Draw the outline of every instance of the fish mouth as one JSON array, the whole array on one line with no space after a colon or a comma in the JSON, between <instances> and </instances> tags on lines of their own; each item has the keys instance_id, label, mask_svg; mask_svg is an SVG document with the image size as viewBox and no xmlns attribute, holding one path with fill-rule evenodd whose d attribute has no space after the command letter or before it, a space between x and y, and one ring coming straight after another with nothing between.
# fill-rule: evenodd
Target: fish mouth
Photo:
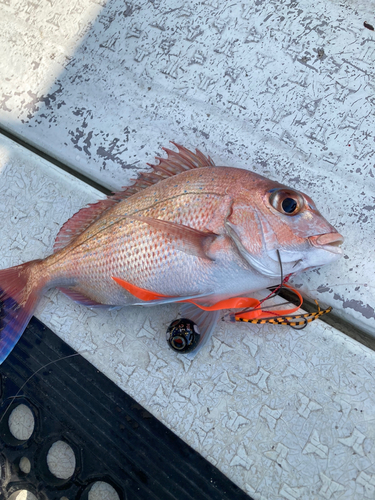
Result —
<instances>
[{"instance_id":1,"label":"fish mouth","mask_svg":"<svg viewBox=\"0 0 375 500\"><path fill-rule=\"evenodd\" d=\"M311 245L317 248L323 249L336 254L342 254L342 250L340 247L344 240L343 236L336 232L334 233L328 233L320 235L310 236L308 239Z\"/></svg>"}]
</instances>

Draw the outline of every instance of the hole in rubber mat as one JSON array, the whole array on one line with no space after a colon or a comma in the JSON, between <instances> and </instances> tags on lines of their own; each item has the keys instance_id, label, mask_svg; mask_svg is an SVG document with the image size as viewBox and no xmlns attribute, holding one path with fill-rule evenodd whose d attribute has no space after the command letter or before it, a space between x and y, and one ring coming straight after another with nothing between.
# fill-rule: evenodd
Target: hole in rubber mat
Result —
<instances>
[{"instance_id":1,"label":"hole in rubber mat","mask_svg":"<svg viewBox=\"0 0 375 500\"><path fill-rule=\"evenodd\" d=\"M96 481L90 488L88 494L88 500L120 500L119 496L114 488L109 484L103 481Z\"/></svg>"},{"instance_id":2,"label":"hole in rubber mat","mask_svg":"<svg viewBox=\"0 0 375 500\"><path fill-rule=\"evenodd\" d=\"M29 459L26 457L24 456L20 459L19 466L20 471L24 473L25 474L29 474L31 470L31 463Z\"/></svg>"},{"instance_id":3,"label":"hole in rubber mat","mask_svg":"<svg viewBox=\"0 0 375 500\"><path fill-rule=\"evenodd\" d=\"M38 499L34 494L27 490L19 490L11 494L8 500L38 500Z\"/></svg>"},{"instance_id":4,"label":"hole in rubber mat","mask_svg":"<svg viewBox=\"0 0 375 500\"><path fill-rule=\"evenodd\" d=\"M0 500L15 500L15 494L27 489L37 500L126 500L132 498L139 500L190 500L194 498L208 498L212 500L249 500L249 496L130 397L74 351L39 321L33 318L14 350L0 368L0 439ZM15 438L9 427L9 415L22 404L28 407L33 417L34 428L26 426L27 432L15 435L29 438L23 441ZM49 365L48 377L43 367Z\"/></svg>"},{"instance_id":5,"label":"hole in rubber mat","mask_svg":"<svg viewBox=\"0 0 375 500\"><path fill-rule=\"evenodd\" d=\"M14 398L17 391L6 397L0 398L0 443L3 441L6 445L15 446L28 446L28 442L33 440L38 428L38 409L26 398L21 396ZM0 375L1 373L1 365L0 367Z\"/></svg>"},{"instance_id":6,"label":"hole in rubber mat","mask_svg":"<svg viewBox=\"0 0 375 500\"><path fill-rule=\"evenodd\" d=\"M31 436L34 430L35 422L33 414L29 407L24 404L21 404L12 410L8 420L9 430L13 437L22 442L27 441Z\"/></svg>"},{"instance_id":7,"label":"hole in rubber mat","mask_svg":"<svg viewBox=\"0 0 375 500\"><path fill-rule=\"evenodd\" d=\"M76 466L76 460L75 455L73 450L69 444L63 441L56 441L50 448L47 455L47 463L49 470L53 475L59 479L69 479L73 476Z\"/></svg>"}]
</instances>

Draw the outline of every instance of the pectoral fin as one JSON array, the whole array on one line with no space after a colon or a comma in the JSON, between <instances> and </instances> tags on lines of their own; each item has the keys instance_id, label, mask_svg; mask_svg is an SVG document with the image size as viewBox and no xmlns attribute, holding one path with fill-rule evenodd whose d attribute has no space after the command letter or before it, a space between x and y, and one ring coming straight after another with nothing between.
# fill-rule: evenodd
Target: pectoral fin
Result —
<instances>
[{"instance_id":1,"label":"pectoral fin","mask_svg":"<svg viewBox=\"0 0 375 500\"><path fill-rule=\"evenodd\" d=\"M218 237L218 235L212 232L205 232L180 224L174 222L157 219L145 216L131 216L131 219L148 224L149 226L162 232L173 241L177 244L178 249L188 254L204 259L213 260L207 253L210 246Z\"/></svg>"}]
</instances>

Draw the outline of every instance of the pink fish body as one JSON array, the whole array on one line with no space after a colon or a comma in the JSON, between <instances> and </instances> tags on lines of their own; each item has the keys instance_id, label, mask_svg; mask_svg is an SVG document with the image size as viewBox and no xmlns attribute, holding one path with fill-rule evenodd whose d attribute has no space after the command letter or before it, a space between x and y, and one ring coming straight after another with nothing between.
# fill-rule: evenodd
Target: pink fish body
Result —
<instances>
[{"instance_id":1,"label":"pink fish body","mask_svg":"<svg viewBox=\"0 0 375 500\"><path fill-rule=\"evenodd\" d=\"M56 240L54 254L43 260L29 262L0 272L0 300L3 304L3 312L0 318L0 363L5 359L23 332L43 292L51 287L58 287L75 300L91 307L100 306L150 305L189 299L206 306L222 300L247 294L280 283L280 257L285 275L298 272L335 261L341 254L340 244L344 239L322 216L308 196L247 170L228 167L215 167L211 160L198 151L194 154L178 145L179 153L167 150L168 159L161 159L151 173L142 174L135 185L79 212L63 226ZM152 293L154 300L144 301L119 284L120 280Z\"/></svg>"}]
</instances>

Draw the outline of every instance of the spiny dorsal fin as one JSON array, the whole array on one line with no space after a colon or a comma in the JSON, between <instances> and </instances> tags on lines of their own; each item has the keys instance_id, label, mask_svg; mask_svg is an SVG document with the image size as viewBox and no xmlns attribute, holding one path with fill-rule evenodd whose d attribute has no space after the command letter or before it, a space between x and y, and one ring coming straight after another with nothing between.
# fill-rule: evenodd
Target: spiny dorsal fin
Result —
<instances>
[{"instance_id":1,"label":"spiny dorsal fin","mask_svg":"<svg viewBox=\"0 0 375 500\"><path fill-rule=\"evenodd\" d=\"M118 202L109 197L94 204L90 204L80 210L67 221L61 228L55 240L54 244L53 251L56 252L67 246L72 241L88 227L108 209Z\"/></svg>"},{"instance_id":2,"label":"spiny dorsal fin","mask_svg":"<svg viewBox=\"0 0 375 500\"><path fill-rule=\"evenodd\" d=\"M159 161L158 165L148 164L154 171L142 173L140 175L133 185L125 188L122 192L116 194L115 196L121 196L121 199L126 198L140 191L149 186L157 183L162 180L192 169L204 167L214 167L215 165L211 158L208 155L207 157L196 148L196 154L176 143L172 142L177 148L179 152L176 152L166 148L162 148L167 154L167 158L156 157L155 159Z\"/></svg>"},{"instance_id":3,"label":"spiny dorsal fin","mask_svg":"<svg viewBox=\"0 0 375 500\"><path fill-rule=\"evenodd\" d=\"M119 202L146 188L163 180L191 169L216 166L210 157L204 155L197 148L195 153L176 143L172 142L177 148L178 152L165 148L162 149L167 153L167 159L156 157L159 162L158 165L147 164L152 168L152 172L147 172L141 173L132 186L126 187L121 191L109 196L105 199L83 208L73 216L63 225L58 234L55 241L53 250L56 252L66 246L72 241L96 220L107 210Z\"/></svg>"}]
</instances>

